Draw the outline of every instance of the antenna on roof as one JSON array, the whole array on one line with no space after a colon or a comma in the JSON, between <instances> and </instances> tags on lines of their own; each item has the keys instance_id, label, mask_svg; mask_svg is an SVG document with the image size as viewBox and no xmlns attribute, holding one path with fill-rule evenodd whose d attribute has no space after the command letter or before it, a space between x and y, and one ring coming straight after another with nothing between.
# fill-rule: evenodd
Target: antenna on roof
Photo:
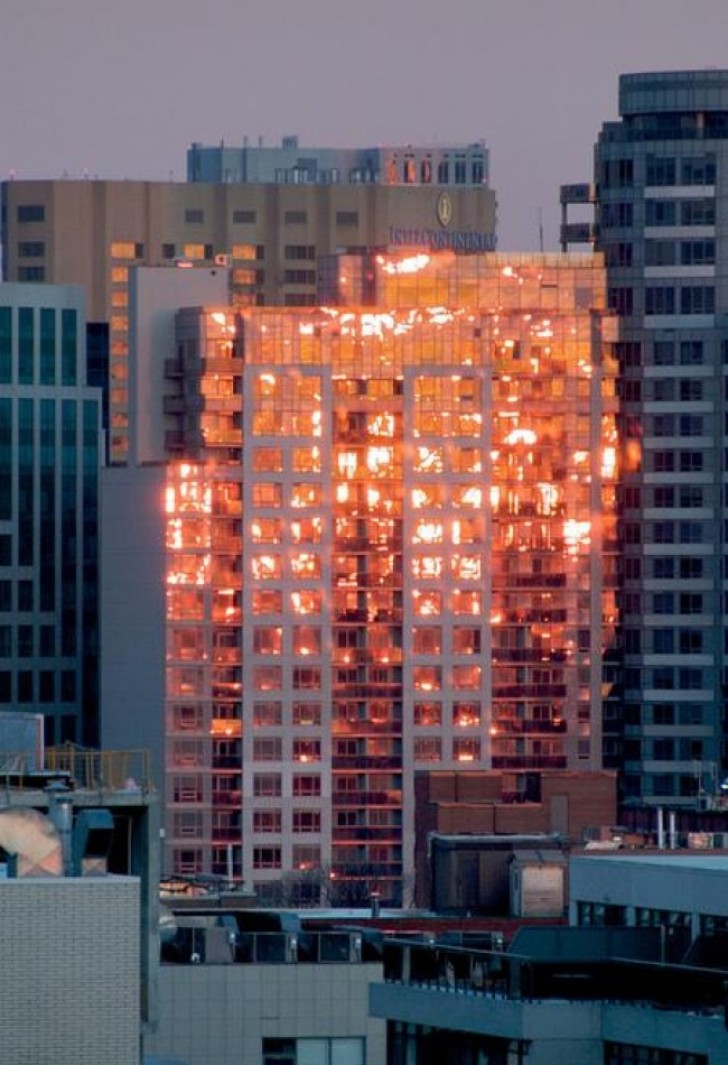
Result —
<instances>
[{"instance_id":1,"label":"antenna on roof","mask_svg":"<svg viewBox=\"0 0 728 1065\"><path fill-rule=\"evenodd\" d=\"M543 218L542 217L542 208L538 207L538 223L539 245L539 249L542 254L544 251Z\"/></svg>"}]
</instances>

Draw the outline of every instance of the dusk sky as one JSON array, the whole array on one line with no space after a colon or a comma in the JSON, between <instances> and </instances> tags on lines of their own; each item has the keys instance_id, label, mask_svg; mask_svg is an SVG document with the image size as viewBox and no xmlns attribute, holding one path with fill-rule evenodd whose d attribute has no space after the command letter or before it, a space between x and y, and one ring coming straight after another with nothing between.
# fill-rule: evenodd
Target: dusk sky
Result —
<instances>
[{"instance_id":1,"label":"dusk sky","mask_svg":"<svg viewBox=\"0 0 728 1065\"><path fill-rule=\"evenodd\" d=\"M617 80L620 72L728 66L728 0L369 0L62 0L3 0L0 9L0 176L59 178L63 175L113 178L184 179L186 146L191 142L241 144L244 135L276 144L284 134L298 134L301 144L343 146L395 143L429 144L486 140L491 152L491 180L499 201L499 247L503 250L538 248L540 209L546 249L557 247L559 184L590 179L593 141L603 120L617 117Z\"/></svg>"}]
</instances>

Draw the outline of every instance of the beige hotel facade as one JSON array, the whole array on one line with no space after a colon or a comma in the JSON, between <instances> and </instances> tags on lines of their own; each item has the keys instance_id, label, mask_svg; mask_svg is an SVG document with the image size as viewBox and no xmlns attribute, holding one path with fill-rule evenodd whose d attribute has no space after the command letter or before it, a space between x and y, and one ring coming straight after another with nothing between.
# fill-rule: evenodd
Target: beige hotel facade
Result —
<instances>
[{"instance_id":1,"label":"beige hotel facade","mask_svg":"<svg viewBox=\"0 0 728 1065\"><path fill-rule=\"evenodd\" d=\"M13 180L2 185L3 276L6 280L80 284L86 290L88 322L108 324L109 453L112 463L126 462L129 443L129 317L129 268L135 265L198 265L231 267L232 300L236 306L312 306L316 301L317 265L321 257L337 252L408 247L462 251L489 251L495 248L496 198L487 184L438 185L421 167L415 172L390 170L370 181L317 184L274 182L163 182L96 180Z\"/></svg>"}]
</instances>

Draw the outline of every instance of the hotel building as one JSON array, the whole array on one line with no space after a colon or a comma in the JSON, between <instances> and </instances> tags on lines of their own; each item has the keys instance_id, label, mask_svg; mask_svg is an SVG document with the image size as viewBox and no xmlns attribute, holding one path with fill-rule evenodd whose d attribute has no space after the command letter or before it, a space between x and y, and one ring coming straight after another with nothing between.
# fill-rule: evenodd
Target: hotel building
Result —
<instances>
[{"instance_id":1,"label":"hotel building","mask_svg":"<svg viewBox=\"0 0 728 1065\"><path fill-rule=\"evenodd\" d=\"M109 454L113 463L127 462L129 442L129 271L132 266L184 264L231 267L231 286L234 305L315 305L318 258L342 250L383 249L406 245L486 252L495 248L496 194L487 186L488 152L482 144L467 148L431 150L428 163L426 150L390 149L386 159L366 150L332 153L340 162L334 167L326 151L306 148L303 163L312 167L320 157L315 179L297 180L289 170L296 170L297 148L251 149L247 152L282 153L288 165L250 165L231 174L229 165L212 166L217 149L191 148L190 175L205 178L185 183L90 180L15 180L2 184L3 279L10 281L40 281L81 285L86 289L88 321L108 387ZM358 179L348 159L358 158L365 171ZM220 177L209 181L206 175L219 170Z\"/></svg>"},{"instance_id":2,"label":"hotel building","mask_svg":"<svg viewBox=\"0 0 728 1065\"><path fill-rule=\"evenodd\" d=\"M624 802L677 805L711 804L726 773L725 720L728 639L726 605L726 483L728 311L728 70L627 74L620 79L620 120L604 124L595 150L595 185L564 188L564 245L591 236L606 258L609 303L619 321L620 411L623 458L620 493L621 545L621 645L624 669L620 698L609 704L605 728L605 765L621 768ZM567 206L596 201L596 229L567 223Z\"/></svg>"},{"instance_id":3,"label":"hotel building","mask_svg":"<svg viewBox=\"0 0 728 1065\"><path fill-rule=\"evenodd\" d=\"M84 298L78 287L4 284L0 286L0 709L45 715L46 743L76 742L90 744L98 743L98 501L101 436L99 391L86 387Z\"/></svg>"},{"instance_id":4,"label":"hotel building","mask_svg":"<svg viewBox=\"0 0 728 1065\"><path fill-rule=\"evenodd\" d=\"M241 876L264 896L287 877L301 901L326 895L345 903L374 888L394 902L411 888L414 858L414 773L418 768L590 769L601 765L602 665L615 629L616 521L616 372L604 318L603 271L594 256L462 256L443 253L342 260L336 286L354 293L363 281L376 303L311 309L205 307L180 310L159 404L165 464L140 470L155 483L149 497L160 588L166 585L165 776L167 871ZM118 558L144 556L143 536L132 552L126 530ZM143 678L146 648L140 646L135 669Z\"/></svg>"}]
</instances>

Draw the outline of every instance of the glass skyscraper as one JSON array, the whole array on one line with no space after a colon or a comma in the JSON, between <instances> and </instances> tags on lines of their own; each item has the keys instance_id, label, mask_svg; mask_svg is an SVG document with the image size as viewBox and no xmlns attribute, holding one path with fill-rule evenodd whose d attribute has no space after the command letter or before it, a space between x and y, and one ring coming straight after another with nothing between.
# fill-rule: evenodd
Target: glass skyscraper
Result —
<instances>
[{"instance_id":1,"label":"glass skyscraper","mask_svg":"<svg viewBox=\"0 0 728 1065\"><path fill-rule=\"evenodd\" d=\"M81 290L74 287L24 284L0 284L0 708L45 714L46 743L70 741L90 745L98 742L98 500L100 429L100 392L86 387L84 298Z\"/></svg>"}]
</instances>

